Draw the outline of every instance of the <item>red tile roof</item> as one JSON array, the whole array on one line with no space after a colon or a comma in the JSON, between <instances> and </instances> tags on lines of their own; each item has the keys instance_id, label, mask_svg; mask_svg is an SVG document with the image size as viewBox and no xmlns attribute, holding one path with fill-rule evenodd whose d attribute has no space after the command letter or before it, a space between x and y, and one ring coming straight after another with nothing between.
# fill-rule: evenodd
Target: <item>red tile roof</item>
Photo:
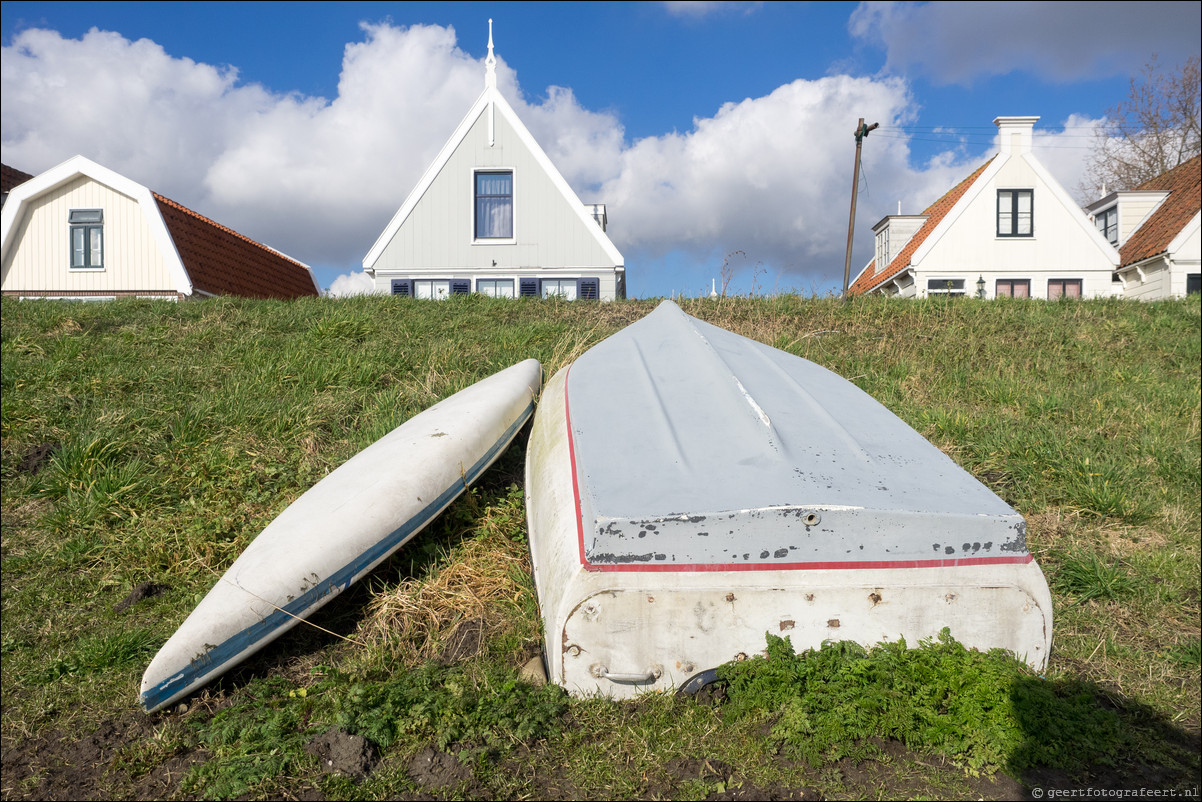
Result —
<instances>
[{"instance_id":1,"label":"red tile roof","mask_svg":"<svg viewBox=\"0 0 1202 802\"><path fill-rule=\"evenodd\" d=\"M925 222L906 244L898 255L879 273L875 272L875 259L856 280L848 290L853 293L861 293L866 292L882 284L908 267L914 253L991 163L991 158L935 202L922 213L928 217Z\"/></svg>"},{"instance_id":2,"label":"red tile roof","mask_svg":"<svg viewBox=\"0 0 1202 802\"><path fill-rule=\"evenodd\" d=\"M7 165L0 164L0 191L7 194L16 186L34 177L33 176L11 167Z\"/></svg>"},{"instance_id":3,"label":"red tile roof","mask_svg":"<svg viewBox=\"0 0 1202 802\"><path fill-rule=\"evenodd\" d=\"M217 295L285 299L319 294L309 271L304 265L207 218L161 195L153 193L184 267L196 289Z\"/></svg>"},{"instance_id":4,"label":"red tile roof","mask_svg":"<svg viewBox=\"0 0 1202 802\"><path fill-rule=\"evenodd\" d=\"M1170 191L1169 195L1150 217L1132 235L1120 250L1120 266L1127 266L1164 253L1171 242L1202 207L1202 156L1196 156L1158 177L1138 186L1136 190L1149 190Z\"/></svg>"}]
</instances>

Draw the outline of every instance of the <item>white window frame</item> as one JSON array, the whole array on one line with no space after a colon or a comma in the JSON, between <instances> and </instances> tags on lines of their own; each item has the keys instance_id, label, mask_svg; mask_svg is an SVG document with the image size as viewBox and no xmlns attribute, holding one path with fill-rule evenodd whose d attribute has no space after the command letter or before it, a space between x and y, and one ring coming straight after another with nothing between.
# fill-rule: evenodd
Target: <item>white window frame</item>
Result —
<instances>
[{"instance_id":1,"label":"white window frame","mask_svg":"<svg viewBox=\"0 0 1202 802\"><path fill-rule=\"evenodd\" d=\"M540 283L540 297L547 298L554 296L559 296L565 300L572 301L576 300L578 296L578 278L543 278Z\"/></svg>"},{"instance_id":2,"label":"white window frame","mask_svg":"<svg viewBox=\"0 0 1202 802\"><path fill-rule=\"evenodd\" d=\"M966 297L967 292L966 287L966 279L955 277L939 277L937 278L929 278L927 281L926 295L929 297L933 295L939 295L951 297ZM939 287L934 285L941 282L945 286ZM954 285L958 282L960 286L946 286L949 284Z\"/></svg>"},{"instance_id":3,"label":"white window frame","mask_svg":"<svg viewBox=\"0 0 1202 802\"><path fill-rule=\"evenodd\" d=\"M517 244L518 218L516 201L518 184L517 171L511 167L498 166L473 169L470 201L471 241L473 245L506 245ZM511 197L511 237L477 237L477 177L481 174L491 174L508 173L510 177Z\"/></svg>"},{"instance_id":4,"label":"white window frame","mask_svg":"<svg viewBox=\"0 0 1202 802\"><path fill-rule=\"evenodd\" d=\"M998 188L996 202L996 236L1001 239L1030 239L1034 237L1034 188ZM1019 198L1024 194L1029 197L1028 224L1028 230L1025 234L1018 232L1021 215ZM1002 208L1003 192L1009 194L1010 208L1006 215L1009 220L1010 233L1003 233L1002 228L1003 213Z\"/></svg>"},{"instance_id":5,"label":"white window frame","mask_svg":"<svg viewBox=\"0 0 1202 802\"><path fill-rule=\"evenodd\" d=\"M69 271L74 272L101 272L105 271L104 239L104 209L94 208L70 209L68 214L69 236ZM82 262L76 261L76 235L84 237L82 252ZM95 247L91 240L94 235L99 237L99 248ZM98 251L98 263L93 261L97 256ZM96 219L86 219L92 217Z\"/></svg>"},{"instance_id":6,"label":"white window frame","mask_svg":"<svg viewBox=\"0 0 1202 802\"><path fill-rule=\"evenodd\" d=\"M1119 237L1119 210L1117 204L1095 213L1094 217L1095 225L1102 234L1105 239L1117 248ZM1113 229L1113 238L1107 235L1107 229Z\"/></svg>"},{"instance_id":7,"label":"white window frame","mask_svg":"<svg viewBox=\"0 0 1202 802\"><path fill-rule=\"evenodd\" d=\"M492 298L515 298L517 294L516 280L512 278L477 278L475 282L475 292ZM503 288L506 292L500 292Z\"/></svg>"}]
</instances>

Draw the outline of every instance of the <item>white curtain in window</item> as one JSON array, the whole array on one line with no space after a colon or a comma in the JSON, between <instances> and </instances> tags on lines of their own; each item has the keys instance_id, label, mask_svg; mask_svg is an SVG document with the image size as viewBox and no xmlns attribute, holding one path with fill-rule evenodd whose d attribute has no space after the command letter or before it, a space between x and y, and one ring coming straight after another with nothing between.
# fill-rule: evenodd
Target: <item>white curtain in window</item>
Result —
<instances>
[{"instance_id":1,"label":"white curtain in window","mask_svg":"<svg viewBox=\"0 0 1202 802\"><path fill-rule=\"evenodd\" d=\"M543 298L557 295L567 300L571 301L576 299L576 280L572 279L564 280L543 280L541 289Z\"/></svg>"},{"instance_id":2,"label":"white curtain in window","mask_svg":"<svg viewBox=\"0 0 1202 802\"><path fill-rule=\"evenodd\" d=\"M72 228L72 267L82 267L86 265L86 255L85 242L86 228Z\"/></svg>"},{"instance_id":3,"label":"white curtain in window","mask_svg":"<svg viewBox=\"0 0 1202 802\"><path fill-rule=\"evenodd\" d=\"M434 299L441 300L450 296L450 284L449 280L415 280L413 283L414 297L420 299Z\"/></svg>"},{"instance_id":4,"label":"white curtain in window","mask_svg":"<svg viewBox=\"0 0 1202 802\"><path fill-rule=\"evenodd\" d=\"M1032 232L1032 194L1028 191L1021 191L1017 193L1017 208L1016 233L1020 235L1030 235Z\"/></svg>"},{"instance_id":5,"label":"white curtain in window","mask_svg":"<svg viewBox=\"0 0 1202 802\"><path fill-rule=\"evenodd\" d=\"M102 229L98 227L93 227L88 229L89 233L90 247L90 258L89 265L93 267L98 267L102 265Z\"/></svg>"},{"instance_id":6,"label":"white curtain in window","mask_svg":"<svg viewBox=\"0 0 1202 802\"><path fill-rule=\"evenodd\" d=\"M512 238L513 231L512 173L478 173L476 177L476 237L481 238Z\"/></svg>"}]
</instances>

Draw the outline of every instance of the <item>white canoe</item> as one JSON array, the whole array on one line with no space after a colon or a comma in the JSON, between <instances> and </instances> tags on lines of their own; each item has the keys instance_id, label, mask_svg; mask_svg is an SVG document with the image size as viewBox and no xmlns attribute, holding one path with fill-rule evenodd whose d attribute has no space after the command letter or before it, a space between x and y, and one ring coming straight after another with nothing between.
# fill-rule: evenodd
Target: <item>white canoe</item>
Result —
<instances>
[{"instance_id":1,"label":"white canoe","mask_svg":"<svg viewBox=\"0 0 1202 802\"><path fill-rule=\"evenodd\" d=\"M449 505L500 456L532 414L542 381L541 364L532 358L491 376L419 413L336 469L291 504L255 538L153 659L143 678L140 702L148 712L164 707L223 673L285 632L387 558Z\"/></svg>"},{"instance_id":2,"label":"white canoe","mask_svg":"<svg viewBox=\"0 0 1202 802\"><path fill-rule=\"evenodd\" d=\"M789 637L798 652L830 640L852 640L867 646L904 637L911 646L945 628L969 648L1006 648L1036 668L1044 667L1052 639L1052 606L1045 579L1025 544L1025 523L1019 514L864 391L820 366L691 318L669 301L651 314L594 347L552 378L545 387L527 449L526 487L529 536L550 678L575 694L621 697L678 687L705 670L764 651L767 633Z\"/></svg>"}]
</instances>

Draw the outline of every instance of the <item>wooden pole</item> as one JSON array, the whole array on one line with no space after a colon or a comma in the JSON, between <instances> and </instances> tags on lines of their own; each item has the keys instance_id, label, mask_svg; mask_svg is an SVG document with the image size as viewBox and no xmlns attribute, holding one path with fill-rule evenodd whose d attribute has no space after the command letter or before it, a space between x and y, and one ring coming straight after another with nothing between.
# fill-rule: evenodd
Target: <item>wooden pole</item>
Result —
<instances>
[{"instance_id":1,"label":"wooden pole","mask_svg":"<svg viewBox=\"0 0 1202 802\"><path fill-rule=\"evenodd\" d=\"M859 118L855 134L856 147L853 171L853 183L846 250L844 276L843 281L842 299L847 301L850 276L850 270L858 189L858 180L861 158L862 141L871 130L875 130L880 124L875 123L870 126L866 126L863 118Z\"/></svg>"}]
</instances>

